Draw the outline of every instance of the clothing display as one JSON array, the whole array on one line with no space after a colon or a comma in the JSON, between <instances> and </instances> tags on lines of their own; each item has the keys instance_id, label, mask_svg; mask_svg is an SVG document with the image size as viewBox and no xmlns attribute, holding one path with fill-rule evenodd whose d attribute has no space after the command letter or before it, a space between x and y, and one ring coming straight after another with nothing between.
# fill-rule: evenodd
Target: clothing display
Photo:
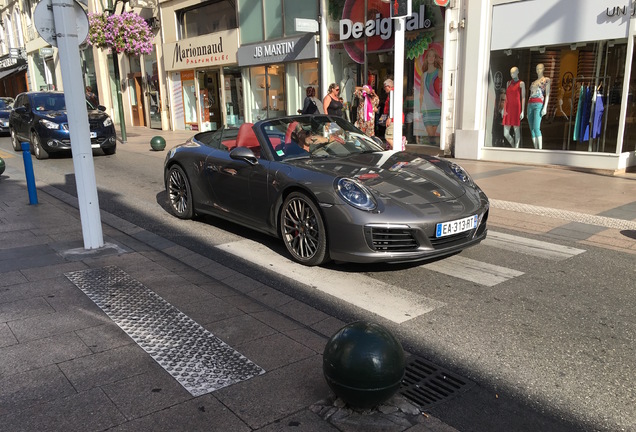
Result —
<instances>
[{"instance_id":1,"label":"clothing display","mask_svg":"<svg viewBox=\"0 0 636 432\"><path fill-rule=\"evenodd\" d=\"M422 113L422 121L425 126L439 126L441 119L441 80L439 76L439 69L436 69L432 72L424 72L422 78L424 90L421 95L422 99L421 105Z\"/></svg>"},{"instance_id":2,"label":"clothing display","mask_svg":"<svg viewBox=\"0 0 636 432\"><path fill-rule=\"evenodd\" d=\"M543 108L543 102L535 103L537 102L532 102L528 104L527 112L530 129L532 138L536 138L542 136L540 128L541 122L541 112Z\"/></svg>"},{"instance_id":3,"label":"clothing display","mask_svg":"<svg viewBox=\"0 0 636 432\"><path fill-rule=\"evenodd\" d=\"M368 86L364 86L363 88L354 92L354 97L358 99L357 112L357 118L355 125L368 136L375 136L375 114L378 108L379 102L378 96L374 93L373 94Z\"/></svg>"},{"instance_id":4,"label":"clothing display","mask_svg":"<svg viewBox=\"0 0 636 432\"><path fill-rule=\"evenodd\" d=\"M597 94L596 99L594 112L592 132L592 138L594 139L598 138L601 134L602 120L605 108L604 106L603 97L601 94Z\"/></svg>"},{"instance_id":5,"label":"clothing display","mask_svg":"<svg viewBox=\"0 0 636 432\"><path fill-rule=\"evenodd\" d=\"M504 112L502 124L505 126L519 126L521 121L520 119L521 111L521 81L510 80L507 85Z\"/></svg>"}]
</instances>

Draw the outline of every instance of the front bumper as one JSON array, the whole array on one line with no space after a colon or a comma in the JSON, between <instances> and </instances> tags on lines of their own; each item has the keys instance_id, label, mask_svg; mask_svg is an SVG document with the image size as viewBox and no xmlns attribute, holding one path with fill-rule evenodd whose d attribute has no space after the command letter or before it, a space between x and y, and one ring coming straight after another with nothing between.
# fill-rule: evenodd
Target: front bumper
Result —
<instances>
[{"instance_id":1,"label":"front bumper","mask_svg":"<svg viewBox=\"0 0 636 432\"><path fill-rule=\"evenodd\" d=\"M69 131L57 131L55 130L51 132L42 131L40 135L41 141L44 148L47 152L64 151L72 150ZM116 136L113 128L113 130L106 133L102 131L91 131L91 135L94 135L90 139L92 149L98 149L111 148L116 146Z\"/></svg>"},{"instance_id":2,"label":"front bumper","mask_svg":"<svg viewBox=\"0 0 636 432\"><path fill-rule=\"evenodd\" d=\"M486 238L489 204L483 193L479 205L472 204L470 200L461 200L461 205L446 203L440 203L433 206L440 213L427 218L414 218L400 222L393 218L386 218L383 222L382 215L363 212L356 212L344 206L338 205L322 208L327 224L329 253L331 258L336 261L364 263L382 262L395 263L425 260L452 254L479 243ZM462 218L477 213L478 219L476 227L471 230L445 237L437 238L435 234L436 223ZM462 211L450 212L450 207L463 207Z\"/></svg>"}]
</instances>

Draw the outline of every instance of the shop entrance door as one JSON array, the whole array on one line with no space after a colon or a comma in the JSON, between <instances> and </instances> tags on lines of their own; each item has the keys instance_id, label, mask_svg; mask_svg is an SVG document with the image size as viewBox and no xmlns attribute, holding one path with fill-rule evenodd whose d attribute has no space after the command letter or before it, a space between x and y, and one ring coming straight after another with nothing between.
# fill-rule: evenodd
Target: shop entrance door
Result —
<instances>
[{"instance_id":1,"label":"shop entrance door","mask_svg":"<svg viewBox=\"0 0 636 432\"><path fill-rule=\"evenodd\" d=\"M133 126L146 126L143 91L141 73L135 73L129 78L130 90L131 106L133 118Z\"/></svg>"},{"instance_id":2,"label":"shop entrance door","mask_svg":"<svg viewBox=\"0 0 636 432\"><path fill-rule=\"evenodd\" d=\"M215 70L197 71L197 76L199 83L199 101L201 116L201 130L216 130L223 125L223 121L220 102L222 89L219 84L219 72Z\"/></svg>"}]
</instances>

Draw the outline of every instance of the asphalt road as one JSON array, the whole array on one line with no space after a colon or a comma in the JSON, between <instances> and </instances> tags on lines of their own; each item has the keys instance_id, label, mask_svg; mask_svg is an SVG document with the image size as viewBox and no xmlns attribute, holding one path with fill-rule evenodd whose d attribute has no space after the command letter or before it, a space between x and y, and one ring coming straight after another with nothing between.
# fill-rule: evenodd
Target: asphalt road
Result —
<instances>
[{"instance_id":1,"label":"asphalt road","mask_svg":"<svg viewBox=\"0 0 636 432\"><path fill-rule=\"evenodd\" d=\"M162 158L129 151L121 144L115 156L96 156L94 160L101 208L254 278L345 321L367 319L383 323L395 333L409 352L442 366L467 383L447 399L431 407L427 412L461 431L636 431L636 295L634 291L634 255L615 250L579 246L574 238L557 242L553 239L491 228L490 240L455 256L432 263L403 265L371 265L331 264L319 269L309 269L289 262L282 242L213 217L203 217L193 221L181 221L168 214L163 186ZM43 161L33 160L37 180L76 196L72 158L56 157ZM9 138L0 138L0 150L12 154ZM12 162L11 170L22 169Z\"/></svg>"}]
</instances>

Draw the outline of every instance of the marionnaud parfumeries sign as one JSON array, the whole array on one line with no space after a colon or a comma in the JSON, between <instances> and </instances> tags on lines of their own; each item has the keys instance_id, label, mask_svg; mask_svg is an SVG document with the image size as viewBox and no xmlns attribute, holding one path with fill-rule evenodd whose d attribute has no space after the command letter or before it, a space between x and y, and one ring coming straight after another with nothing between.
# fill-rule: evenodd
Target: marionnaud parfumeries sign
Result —
<instances>
[{"instance_id":1,"label":"marionnaud parfumeries sign","mask_svg":"<svg viewBox=\"0 0 636 432\"><path fill-rule=\"evenodd\" d=\"M318 58L318 47L315 34L305 34L303 36L272 41L263 42L255 44L241 46L238 51L238 66L245 66L280 63Z\"/></svg>"},{"instance_id":2,"label":"marionnaud parfumeries sign","mask_svg":"<svg viewBox=\"0 0 636 432\"><path fill-rule=\"evenodd\" d=\"M212 67L222 65L237 64L238 36L238 31L234 28L233 30L223 31L169 43L164 44L165 67L167 71Z\"/></svg>"}]
</instances>

